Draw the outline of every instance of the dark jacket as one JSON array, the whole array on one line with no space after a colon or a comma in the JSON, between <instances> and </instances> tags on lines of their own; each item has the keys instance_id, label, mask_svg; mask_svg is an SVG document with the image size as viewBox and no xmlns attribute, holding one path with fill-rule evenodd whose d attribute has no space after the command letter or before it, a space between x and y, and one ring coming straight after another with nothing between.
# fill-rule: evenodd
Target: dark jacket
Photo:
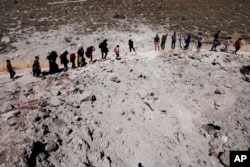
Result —
<instances>
[{"instance_id":1,"label":"dark jacket","mask_svg":"<svg viewBox=\"0 0 250 167\"><path fill-rule=\"evenodd\" d=\"M173 34L172 37L172 41L176 41L176 34Z\"/></svg>"},{"instance_id":2,"label":"dark jacket","mask_svg":"<svg viewBox=\"0 0 250 167\"><path fill-rule=\"evenodd\" d=\"M50 62L56 62L56 60L58 56L56 52L54 51L52 51L47 57L47 58L49 61Z\"/></svg>"},{"instance_id":3,"label":"dark jacket","mask_svg":"<svg viewBox=\"0 0 250 167\"><path fill-rule=\"evenodd\" d=\"M67 60L68 51L66 51L60 56L61 62L61 64L68 64L69 62L68 58Z\"/></svg>"},{"instance_id":4,"label":"dark jacket","mask_svg":"<svg viewBox=\"0 0 250 167\"><path fill-rule=\"evenodd\" d=\"M131 40L128 41L129 46L133 47L133 41Z\"/></svg>"},{"instance_id":5,"label":"dark jacket","mask_svg":"<svg viewBox=\"0 0 250 167\"><path fill-rule=\"evenodd\" d=\"M77 52L78 56L83 57L84 55L84 49L83 48L79 48Z\"/></svg>"},{"instance_id":6,"label":"dark jacket","mask_svg":"<svg viewBox=\"0 0 250 167\"><path fill-rule=\"evenodd\" d=\"M34 60L33 67L32 66L33 70L40 70L41 69L40 64L38 60Z\"/></svg>"},{"instance_id":7,"label":"dark jacket","mask_svg":"<svg viewBox=\"0 0 250 167\"><path fill-rule=\"evenodd\" d=\"M108 45L106 41L105 40L101 43L100 44L99 46L102 52L108 52L108 48L107 47Z\"/></svg>"}]
</instances>

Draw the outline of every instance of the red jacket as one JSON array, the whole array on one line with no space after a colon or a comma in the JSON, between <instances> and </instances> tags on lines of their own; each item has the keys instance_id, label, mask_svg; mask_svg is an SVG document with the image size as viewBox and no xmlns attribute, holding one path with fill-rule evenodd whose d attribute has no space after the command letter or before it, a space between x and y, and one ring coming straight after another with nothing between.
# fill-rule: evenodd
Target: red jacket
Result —
<instances>
[{"instance_id":1,"label":"red jacket","mask_svg":"<svg viewBox=\"0 0 250 167\"><path fill-rule=\"evenodd\" d=\"M71 63L73 60L74 62L76 57L75 53L71 53L70 55L70 59Z\"/></svg>"},{"instance_id":2,"label":"red jacket","mask_svg":"<svg viewBox=\"0 0 250 167\"><path fill-rule=\"evenodd\" d=\"M7 69L8 71L12 71L13 69L11 64L9 63L7 63Z\"/></svg>"},{"instance_id":3,"label":"red jacket","mask_svg":"<svg viewBox=\"0 0 250 167\"><path fill-rule=\"evenodd\" d=\"M237 40L234 45L236 47L241 46L241 40Z\"/></svg>"}]
</instances>

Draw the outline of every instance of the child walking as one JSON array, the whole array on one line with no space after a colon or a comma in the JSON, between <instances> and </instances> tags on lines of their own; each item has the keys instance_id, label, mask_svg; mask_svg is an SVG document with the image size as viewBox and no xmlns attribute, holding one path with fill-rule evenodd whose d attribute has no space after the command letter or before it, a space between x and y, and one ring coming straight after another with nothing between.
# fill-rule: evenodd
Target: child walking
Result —
<instances>
[{"instance_id":1,"label":"child walking","mask_svg":"<svg viewBox=\"0 0 250 167\"><path fill-rule=\"evenodd\" d=\"M242 43L241 44L242 38L238 38L238 40L234 43L235 51L233 51L234 54L238 53L236 52L240 50Z\"/></svg>"},{"instance_id":2,"label":"child walking","mask_svg":"<svg viewBox=\"0 0 250 167\"><path fill-rule=\"evenodd\" d=\"M10 78L13 79L15 74L16 74L15 71L14 71L12 66L10 60L6 60L7 65L7 69L10 74Z\"/></svg>"},{"instance_id":3,"label":"child walking","mask_svg":"<svg viewBox=\"0 0 250 167\"><path fill-rule=\"evenodd\" d=\"M197 41L198 45L197 44L197 48L199 51L202 45L202 33L198 33Z\"/></svg>"},{"instance_id":4,"label":"child walking","mask_svg":"<svg viewBox=\"0 0 250 167\"><path fill-rule=\"evenodd\" d=\"M114 51L116 55L116 59L120 59L119 50L119 45L117 45L115 49L114 50Z\"/></svg>"}]
</instances>

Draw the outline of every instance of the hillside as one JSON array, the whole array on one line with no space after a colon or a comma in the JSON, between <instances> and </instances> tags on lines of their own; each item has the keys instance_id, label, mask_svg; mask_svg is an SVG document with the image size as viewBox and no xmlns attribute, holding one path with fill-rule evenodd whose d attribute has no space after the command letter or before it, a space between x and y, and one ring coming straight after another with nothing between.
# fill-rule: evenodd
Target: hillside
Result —
<instances>
[{"instance_id":1,"label":"hillside","mask_svg":"<svg viewBox=\"0 0 250 167\"><path fill-rule=\"evenodd\" d=\"M18 78L10 82L7 73L1 74L1 126L1 145L0 164L4 166L98 166L102 167L109 166L129 167L134 166L153 166L157 167L168 166L172 167L179 166L218 166L229 165L229 150L246 150L249 146L249 117L249 98L250 93L249 84L249 75L243 75L239 70L245 65L249 64L250 53L246 53L242 56L220 53L214 53L204 50L198 52L191 50L184 52L177 50L173 52L166 51L160 52L145 52L131 53L123 57L122 61L117 61L112 57L105 61L98 61L94 64L90 64L82 68L72 69L66 73L60 73L39 78L35 78L30 75L30 70L18 71Z\"/></svg>"},{"instance_id":2,"label":"hillside","mask_svg":"<svg viewBox=\"0 0 250 167\"><path fill-rule=\"evenodd\" d=\"M250 69L249 28L249 0L230 1L152 0L145 1L123 0L92 1L88 0L12 0L0 0L2 12L0 18L0 162L0 167L137 167L229 167L229 152L233 150L250 150L250 86ZM60 54L66 50L70 53L76 53L80 45L85 49L92 44L96 49L93 54L95 60L92 65L87 57L87 66L71 69L67 72L61 72L51 75L47 75L49 63L46 57L53 49ZM237 54L232 54L233 46L229 45L229 53L210 51L213 34L219 29L223 31L220 36L222 42L228 35L233 37L233 41L242 36L245 44ZM189 50L181 50L179 39L174 50L170 48L171 36L176 29L178 37L188 32L193 33ZM155 51L153 41L156 34L168 34L165 50ZM33 77L31 68L37 54L45 76ZM99 45L104 39L108 40L109 51L107 60L102 60ZM6 59L10 59L16 71L16 78L12 80L6 70ZM196 49L196 33L203 32L204 42L200 51ZM116 60L113 50L116 45L120 45L121 60ZM136 52L129 52L128 39L133 39ZM59 58L56 63L62 68Z\"/></svg>"}]
</instances>

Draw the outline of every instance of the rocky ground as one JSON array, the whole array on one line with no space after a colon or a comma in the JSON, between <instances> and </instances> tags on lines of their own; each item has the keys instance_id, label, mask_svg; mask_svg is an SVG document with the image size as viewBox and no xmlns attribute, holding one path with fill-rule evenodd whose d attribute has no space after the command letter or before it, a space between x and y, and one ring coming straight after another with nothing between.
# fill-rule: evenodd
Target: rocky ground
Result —
<instances>
[{"instance_id":1,"label":"rocky ground","mask_svg":"<svg viewBox=\"0 0 250 167\"><path fill-rule=\"evenodd\" d=\"M173 167L178 166L229 166L229 150L247 150L250 144L249 125L250 117L249 113L250 103L249 98L250 93L249 84L249 67L241 68L249 63L250 54L236 57L232 54L214 53L204 50L199 52L192 50L184 52L178 49L174 52L170 51L160 52L133 53L126 56L121 61L117 61L112 58L72 70L66 73L60 73L39 78L34 78L30 75L28 70L19 71L17 80L10 81L7 74L1 74L1 130L1 147L0 162L1 166L96 166L104 167L109 166L121 167L140 166L154 166L158 167L167 166Z\"/></svg>"},{"instance_id":2,"label":"rocky ground","mask_svg":"<svg viewBox=\"0 0 250 167\"><path fill-rule=\"evenodd\" d=\"M216 167L229 166L229 150L249 150L250 104L250 54L246 45L242 49L236 56L230 53L210 52L209 36L221 26L227 27L230 22L232 31L222 31L222 37L235 32L234 37L245 35L249 32L249 26L248 1L241 0L232 2L218 1L214 4L208 1L189 3L183 0L125 1L59 1L45 0L27 1L15 0L11 1L1 0L0 4L3 8L0 27L1 31L0 66L0 90L0 167L26 166L30 167L51 166L73 167L77 166L88 167L130 167L135 166L142 167L181 167ZM94 54L95 63L79 68L71 69L67 72L35 78L31 74L31 66L35 55L39 55L43 71L47 71L48 63L46 57L48 52L54 50L61 54L65 49L71 53L76 51L79 45L83 45L85 49L92 44L97 48ZM182 51L178 42L176 50L170 50L170 37L168 36L165 51L154 51L153 38L157 34L172 34L175 29L195 32L205 30L205 43L200 51L195 50L197 44L192 41L190 49ZM223 24L215 24L219 27L202 28L201 21L197 15L204 19L206 14L211 16L215 23L222 18L218 15L223 15L224 20ZM110 51L106 61L101 60L98 44L107 37ZM5 59L10 59L17 72L16 80L10 80L5 68ZM117 61L113 52L114 48L118 43L121 47L121 60ZM136 53L128 52L127 42L130 38L134 40ZM246 19L242 25L242 32L236 32L234 24L241 24L240 18ZM184 27L187 23L199 27L196 29ZM202 10L194 10L198 5ZM233 15L236 10L239 15ZM185 5L190 8L182 9Z\"/></svg>"}]
</instances>

